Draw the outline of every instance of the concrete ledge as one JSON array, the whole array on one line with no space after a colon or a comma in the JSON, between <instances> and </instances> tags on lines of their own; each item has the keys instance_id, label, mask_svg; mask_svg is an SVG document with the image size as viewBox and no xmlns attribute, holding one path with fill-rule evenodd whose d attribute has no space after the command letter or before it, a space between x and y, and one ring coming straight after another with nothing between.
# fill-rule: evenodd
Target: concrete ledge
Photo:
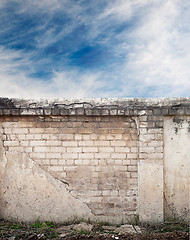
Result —
<instances>
[{"instance_id":1,"label":"concrete ledge","mask_svg":"<svg viewBox=\"0 0 190 240\"><path fill-rule=\"evenodd\" d=\"M142 111L146 109L146 115L186 115L190 115L190 98L159 98L155 99L149 98L108 98L86 99L41 99L37 100L33 99L24 99L4 98L0 98L0 115L38 115L42 116L51 115L81 115L104 116L108 115L135 116L142 115Z\"/></svg>"}]
</instances>

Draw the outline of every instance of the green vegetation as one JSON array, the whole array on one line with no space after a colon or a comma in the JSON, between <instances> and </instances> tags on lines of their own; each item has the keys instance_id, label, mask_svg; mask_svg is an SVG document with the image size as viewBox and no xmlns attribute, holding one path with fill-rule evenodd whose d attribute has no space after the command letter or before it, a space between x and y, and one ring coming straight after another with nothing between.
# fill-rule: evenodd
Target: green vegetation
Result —
<instances>
[{"instance_id":1,"label":"green vegetation","mask_svg":"<svg viewBox=\"0 0 190 240\"><path fill-rule=\"evenodd\" d=\"M42 239L60 239L58 235L62 234L65 236L74 236L81 235L85 236L101 234L112 234L117 235L116 228L122 225L115 225L108 222L101 221L99 222L91 222L90 219L86 222L87 226L85 226L84 220L75 219L72 221L61 224L56 224L52 222L46 221L40 221L38 218L35 222L31 223L16 222L11 222L0 220L0 239L7 239L13 236L15 240L20 239L27 239L32 236L35 240L35 236ZM161 233L176 232L176 231L185 233L189 232L189 224L181 219L167 219L164 223L150 224L140 223L138 216L131 220L128 224L135 226L137 225L141 228L142 234L146 234ZM82 223L83 223L86 230L82 228ZM78 226L79 222L81 225ZM89 229L87 228L89 224Z\"/></svg>"}]
</instances>

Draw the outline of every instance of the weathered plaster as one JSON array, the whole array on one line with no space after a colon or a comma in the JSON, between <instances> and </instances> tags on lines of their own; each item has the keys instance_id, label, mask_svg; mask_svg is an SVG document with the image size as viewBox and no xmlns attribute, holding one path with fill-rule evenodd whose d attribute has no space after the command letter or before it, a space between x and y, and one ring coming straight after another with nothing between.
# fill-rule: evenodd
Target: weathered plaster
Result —
<instances>
[{"instance_id":1,"label":"weathered plaster","mask_svg":"<svg viewBox=\"0 0 190 240\"><path fill-rule=\"evenodd\" d=\"M177 116L173 118L166 118L164 121L164 138L165 142L164 155L164 202L165 218L169 218L173 216L188 219L190 214L190 117L184 116Z\"/></svg>"},{"instance_id":2,"label":"weathered plaster","mask_svg":"<svg viewBox=\"0 0 190 240\"><path fill-rule=\"evenodd\" d=\"M59 222L71 219L76 216L109 221L117 223L126 222L129 218L138 214L141 221L157 222L173 215L184 217L188 216L189 194L189 146L190 98L142 99L131 98L127 99L63 99L33 100L0 98L0 119L1 123L0 146L0 198L1 205L0 212L1 216L8 219L16 218L29 221L38 218L42 220L54 220Z\"/></svg>"},{"instance_id":3,"label":"weathered plaster","mask_svg":"<svg viewBox=\"0 0 190 240\"><path fill-rule=\"evenodd\" d=\"M32 161L26 154L14 152L10 152L6 154L6 165L1 170L1 190L3 193L1 200L1 216L6 219L14 219L24 221L32 221L36 219L50 221L62 222L74 219L75 217L88 219L93 216L87 205L72 196L61 181L57 180Z\"/></svg>"},{"instance_id":4,"label":"weathered plaster","mask_svg":"<svg viewBox=\"0 0 190 240\"><path fill-rule=\"evenodd\" d=\"M162 162L159 160L141 160L139 163L139 211L140 221L144 222L159 222L163 221L163 181L162 183L163 175L163 167Z\"/></svg>"}]
</instances>

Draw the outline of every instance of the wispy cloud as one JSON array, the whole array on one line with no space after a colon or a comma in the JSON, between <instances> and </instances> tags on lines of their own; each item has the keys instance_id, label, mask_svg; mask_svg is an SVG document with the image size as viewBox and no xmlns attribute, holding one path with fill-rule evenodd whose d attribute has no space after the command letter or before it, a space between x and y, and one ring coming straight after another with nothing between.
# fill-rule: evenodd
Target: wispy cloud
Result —
<instances>
[{"instance_id":1,"label":"wispy cloud","mask_svg":"<svg viewBox=\"0 0 190 240\"><path fill-rule=\"evenodd\" d=\"M135 97L189 96L190 88L190 48L189 44L190 40L189 14L190 4L188 0L183 1L177 0L160 0L156 1L142 0L108 0L93 1L81 0L77 1L71 0L33 0L0 1L0 22L1 26L0 33L0 96L13 97Z\"/></svg>"}]
</instances>

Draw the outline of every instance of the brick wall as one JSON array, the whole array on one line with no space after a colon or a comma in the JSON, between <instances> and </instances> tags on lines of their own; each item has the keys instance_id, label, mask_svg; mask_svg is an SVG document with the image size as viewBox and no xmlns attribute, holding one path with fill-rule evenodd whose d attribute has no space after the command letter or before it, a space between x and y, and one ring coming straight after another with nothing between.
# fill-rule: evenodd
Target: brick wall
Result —
<instances>
[{"instance_id":1,"label":"brick wall","mask_svg":"<svg viewBox=\"0 0 190 240\"><path fill-rule=\"evenodd\" d=\"M16 151L25 153L45 170L49 172L56 178L68 183L71 194L80 199L87 204L95 215L105 215L110 216L135 214L137 209L137 131L135 119L130 117L116 116L86 117L82 116L56 117L17 117L4 117L2 125L3 129L3 145L6 151Z\"/></svg>"},{"instance_id":2,"label":"brick wall","mask_svg":"<svg viewBox=\"0 0 190 240\"><path fill-rule=\"evenodd\" d=\"M84 102L77 100L70 100L38 102L12 99L1 99L0 114L2 146L4 154L12 152L25 154L37 165L56 179L64 184L70 195L82 202L89 208L93 217L98 218L104 217L108 220L125 221L140 214L140 220L151 221L162 221L164 216L163 177L164 144L163 123L165 117L182 116L190 114L189 99L159 100L155 102L140 99L132 100L91 100Z\"/></svg>"}]
</instances>

